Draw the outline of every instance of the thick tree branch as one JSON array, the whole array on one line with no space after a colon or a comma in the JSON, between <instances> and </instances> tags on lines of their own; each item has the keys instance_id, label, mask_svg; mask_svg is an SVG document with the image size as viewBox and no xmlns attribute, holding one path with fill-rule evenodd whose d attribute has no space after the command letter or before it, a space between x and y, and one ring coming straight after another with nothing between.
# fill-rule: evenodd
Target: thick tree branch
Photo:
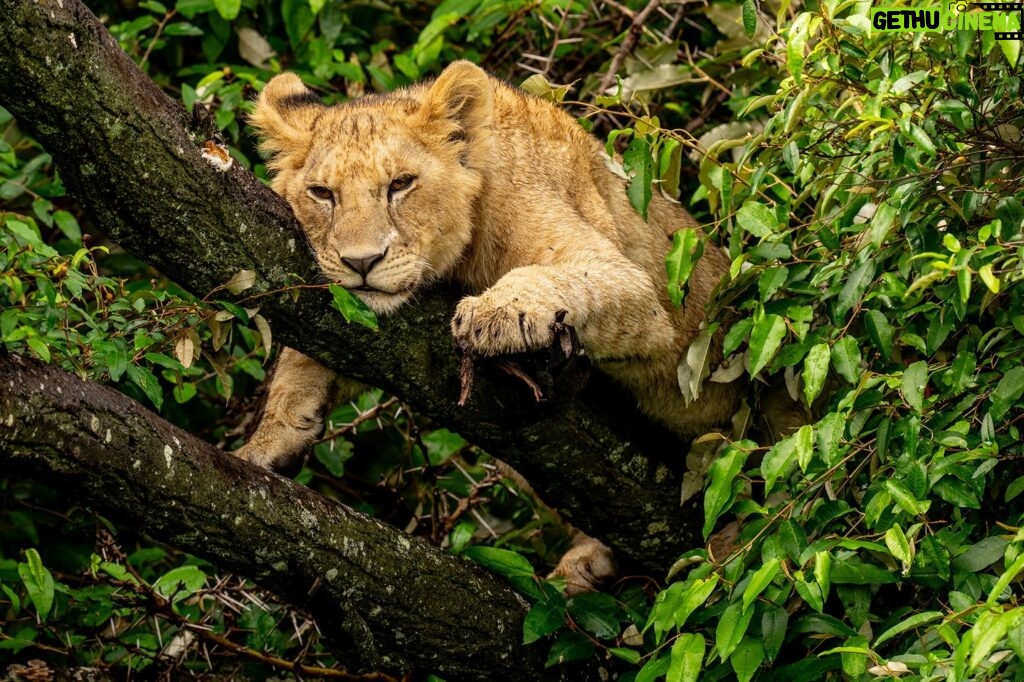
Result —
<instances>
[{"instance_id":1,"label":"thick tree branch","mask_svg":"<svg viewBox=\"0 0 1024 682\"><path fill-rule=\"evenodd\" d=\"M243 268L259 273L256 291L274 291L300 280L314 281L315 263L287 205L238 165L221 173L199 156L206 135L195 130L186 111L167 97L135 67L100 23L79 0L0 0L0 102L47 147L73 195L110 237L195 294L204 295ZM457 408L459 365L448 332L448 319L458 292L442 288L421 295L417 303L384 320L378 334L346 324L331 308L323 290L303 290L296 302L288 295L270 295L260 299L261 313L271 322L275 338L350 376L383 387L518 468L546 498L576 524L612 545L627 570L660 571L670 565L679 549L699 543L699 513L678 510L682 451L675 440L652 438L653 429L635 416L629 398L593 380L580 401L555 400L538 408L527 388L505 374L478 373L474 395L465 408ZM660 464L657 455L673 465Z\"/></svg>"},{"instance_id":2,"label":"thick tree branch","mask_svg":"<svg viewBox=\"0 0 1024 682\"><path fill-rule=\"evenodd\" d=\"M577 680L578 671L544 671L545 647L526 648L520 644L526 605L509 587L478 567L323 497L276 474L260 472L162 420L117 391L82 380L59 369L8 355L0 359L0 466L5 472L36 477L69 491L79 501L126 528L132 528L249 577L293 603L311 611L341 659L371 670L435 672L449 679L519 680L554 679L563 674Z\"/></svg>"}]
</instances>

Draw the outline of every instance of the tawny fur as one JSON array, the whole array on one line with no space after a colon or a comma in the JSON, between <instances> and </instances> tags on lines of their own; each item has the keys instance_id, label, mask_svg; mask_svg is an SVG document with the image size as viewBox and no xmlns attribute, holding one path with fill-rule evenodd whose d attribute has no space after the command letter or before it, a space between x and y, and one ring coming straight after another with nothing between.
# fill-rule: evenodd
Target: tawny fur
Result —
<instances>
[{"instance_id":1,"label":"tawny fur","mask_svg":"<svg viewBox=\"0 0 1024 682\"><path fill-rule=\"evenodd\" d=\"M407 301L415 290L436 279L454 280L469 292L453 315L452 332L480 356L540 349L553 341L552 325L561 310L596 366L632 391L642 410L687 439L726 424L738 405L737 388L726 384L706 383L700 400L688 407L678 386L677 365L700 328L710 294L728 268L728 260L717 248L707 248L693 273L682 309L668 301L664 260L674 231L697 224L683 209L655 194L646 223L629 204L622 179L609 170L599 142L556 106L500 82L466 61L450 65L436 81L327 108L292 74L277 75L263 90L252 118L272 156L273 188L287 199L306 232L327 278L355 291L377 314L389 313ZM263 422L238 455L264 466L278 465L302 451L318 434L334 373L291 350L285 351L271 385Z\"/></svg>"}]
</instances>

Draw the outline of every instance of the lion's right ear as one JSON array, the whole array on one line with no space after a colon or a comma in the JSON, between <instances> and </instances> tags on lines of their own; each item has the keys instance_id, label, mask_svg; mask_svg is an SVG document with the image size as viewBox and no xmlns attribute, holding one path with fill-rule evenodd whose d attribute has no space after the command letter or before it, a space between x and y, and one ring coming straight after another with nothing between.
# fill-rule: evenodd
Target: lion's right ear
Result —
<instances>
[{"instance_id":1,"label":"lion's right ear","mask_svg":"<svg viewBox=\"0 0 1024 682\"><path fill-rule=\"evenodd\" d=\"M493 86L485 71L468 61L456 61L447 67L427 89L421 106L420 115L428 124L440 124L450 128L449 135L472 142L485 138L493 117Z\"/></svg>"},{"instance_id":2,"label":"lion's right ear","mask_svg":"<svg viewBox=\"0 0 1024 682\"><path fill-rule=\"evenodd\" d=\"M305 150L311 138L310 131L315 121L325 108L317 95L303 84L299 77L291 73L282 73L269 81L258 97L250 122L258 131L262 140L261 147L267 152L286 155Z\"/></svg>"}]
</instances>

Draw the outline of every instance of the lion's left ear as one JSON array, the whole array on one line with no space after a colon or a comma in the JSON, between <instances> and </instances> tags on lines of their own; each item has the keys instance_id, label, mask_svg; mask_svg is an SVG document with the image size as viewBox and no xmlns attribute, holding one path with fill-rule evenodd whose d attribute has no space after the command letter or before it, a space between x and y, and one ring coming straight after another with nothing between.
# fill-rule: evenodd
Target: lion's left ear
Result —
<instances>
[{"instance_id":1,"label":"lion's left ear","mask_svg":"<svg viewBox=\"0 0 1024 682\"><path fill-rule=\"evenodd\" d=\"M311 130L315 121L325 109L318 96L306 87L296 75L291 73L282 73L270 80L261 92L249 121L259 132L262 150L276 155L275 165L282 166L282 158L289 158L304 154L311 138Z\"/></svg>"},{"instance_id":2,"label":"lion's left ear","mask_svg":"<svg viewBox=\"0 0 1024 682\"><path fill-rule=\"evenodd\" d=\"M422 102L419 114L425 122L444 124L447 139L458 140L463 139L472 142L485 138L493 117L493 87L490 78L484 70L468 61L457 61L448 66L428 88Z\"/></svg>"}]
</instances>

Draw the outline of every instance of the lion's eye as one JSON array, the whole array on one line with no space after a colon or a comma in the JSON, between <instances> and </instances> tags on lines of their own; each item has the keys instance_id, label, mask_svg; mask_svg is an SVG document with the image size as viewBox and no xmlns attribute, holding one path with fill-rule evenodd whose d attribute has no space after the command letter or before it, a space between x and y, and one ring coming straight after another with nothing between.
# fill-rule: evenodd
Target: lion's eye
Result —
<instances>
[{"instance_id":1,"label":"lion's eye","mask_svg":"<svg viewBox=\"0 0 1024 682\"><path fill-rule=\"evenodd\" d=\"M388 190L389 198L396 193L403 191L410 188L416 179L416 176L409 174L402 174L393 179L389 186Z\"/></svg>"},{"instance_id":2,"label":"lion's eye","mask_svg":"<svg viewBox=\"0 0 1024 682\"><path fill-rule=\"evenodd\" d=\"M307 188L308 193L316 200L334 203L334 193L329 188L318 185L312 185Z\"/></svg>"}]
</instances>

